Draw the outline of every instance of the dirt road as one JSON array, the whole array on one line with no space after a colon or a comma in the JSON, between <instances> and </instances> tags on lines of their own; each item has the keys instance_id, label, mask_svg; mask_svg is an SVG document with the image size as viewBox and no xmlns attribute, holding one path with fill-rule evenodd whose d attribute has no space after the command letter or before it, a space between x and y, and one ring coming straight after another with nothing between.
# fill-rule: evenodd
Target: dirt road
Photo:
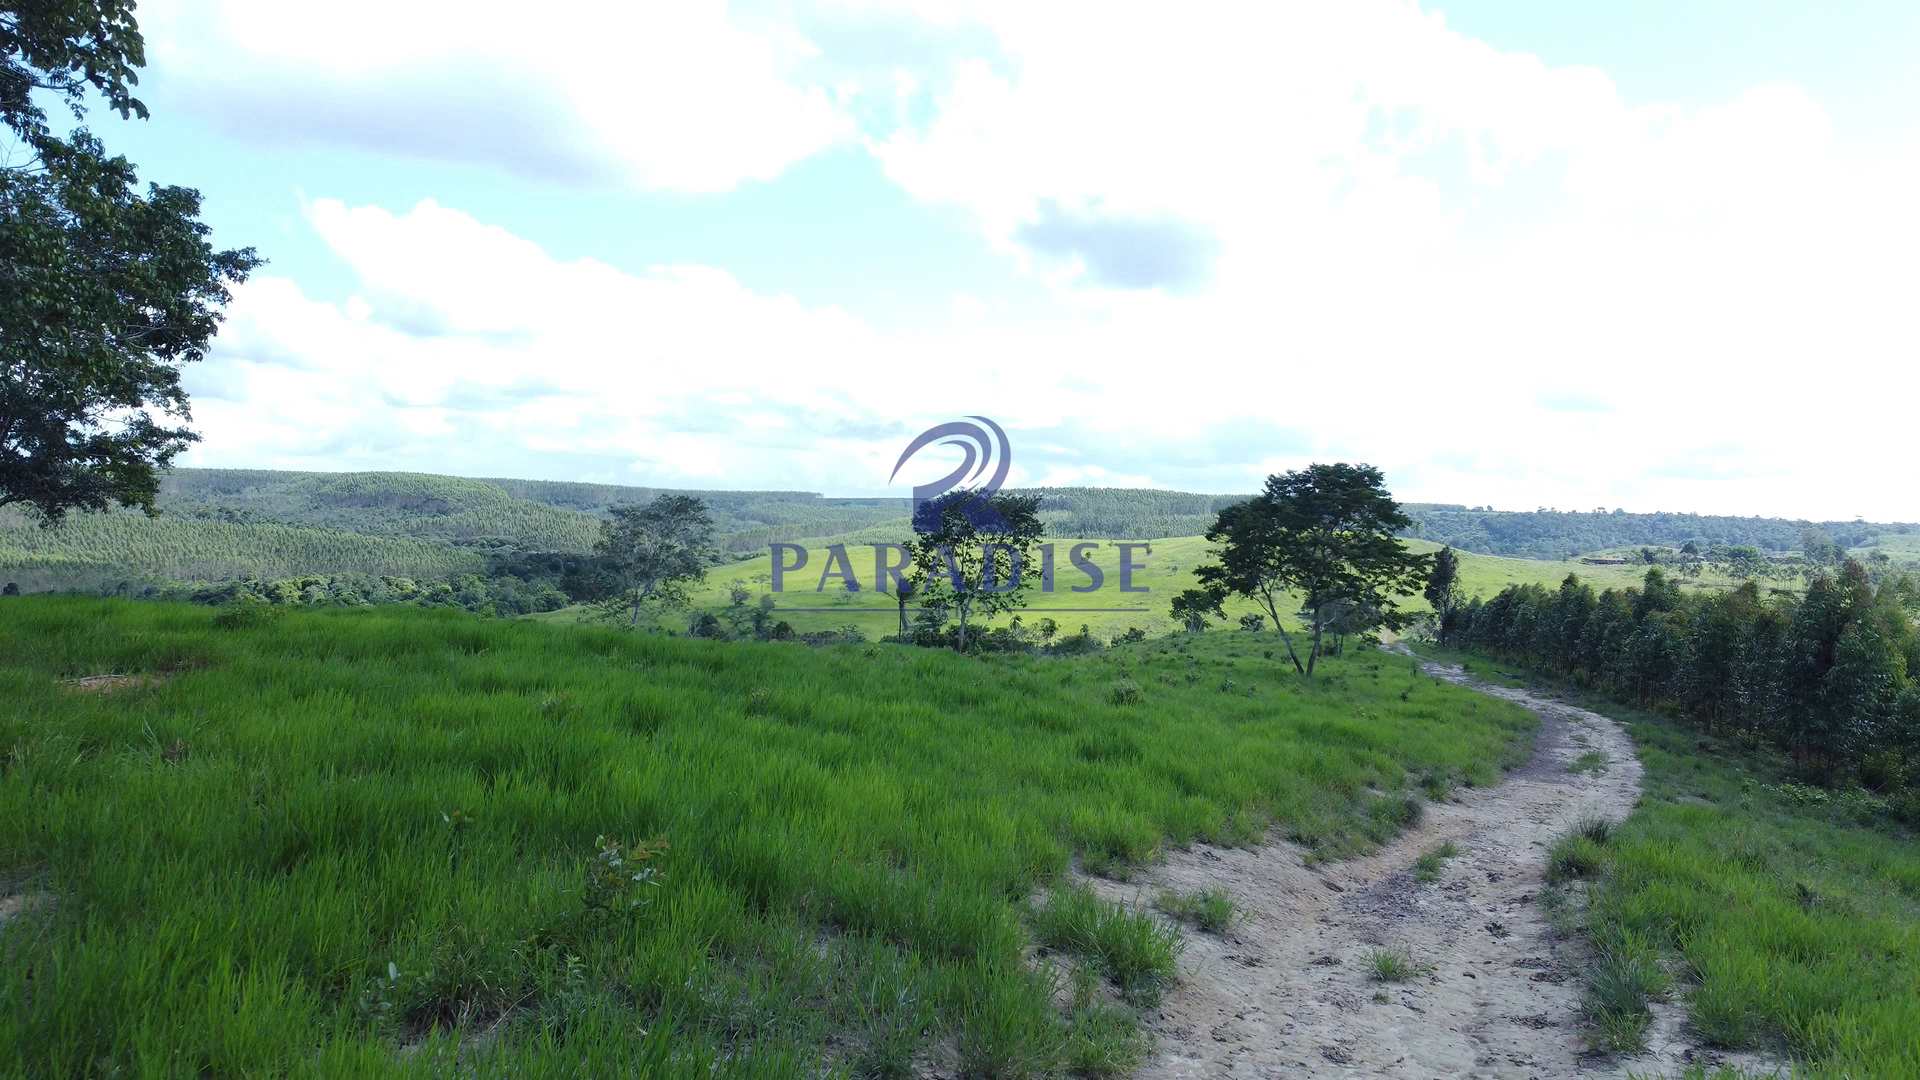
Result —
<instances>
[{"instance_id":1,"label":"dirt road","mask_svg":"<svg viewBox=\"0 0 1920 1080\"><path fill-rule=\"evenodd\" d=\"M1196 848L1173 853L1141 881L1097 884L1107 897L1143 906L1162 889L1226 888L1244 916L1224 937L1190 931L1179 986L1148 1021L1159 1042L1144 1077L1549 1077L1679 1073L1695 1057L1683 1040L1683 1014L1677 1005L1662 1008L1648 1053L1624 1060L1588 1054L1578 1023L1582 944L1553 934L1538 904L1547 846L1583 817L1625 818L1639 795L1641 768L1626 732L1603 716L1534 693L1477 683L1455 668L1429 666L1432 674L1523 705L1543 719L1532 759L1494 788L1463 791L1446 803L1430 805L1422 823L1374 855L1308 869L1298 847L1280 842L1255 849ZM1368 959L1375 949L1402 950L1422 969L1405 983L1376 982ZM1448 840L1460 850L1432 884L1416 882L1411 868L1418 855ZM1574 772L1568 766L1590 752L1605 756L1603 770Z\"/></svg>"}]
</instances>

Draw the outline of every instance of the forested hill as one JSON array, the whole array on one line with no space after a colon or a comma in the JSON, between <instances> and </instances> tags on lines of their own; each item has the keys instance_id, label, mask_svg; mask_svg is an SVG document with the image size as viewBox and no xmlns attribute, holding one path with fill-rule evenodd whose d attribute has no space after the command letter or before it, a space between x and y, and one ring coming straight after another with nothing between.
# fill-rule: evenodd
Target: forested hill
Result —
<instances>
[{"instance_id":1,"label":"forested hill","mask_svg":"<svg viewBox=\"0 0 1920 1080\"><path fill-rule=\"evenodd\" d=\"M30 590L115 588L328 575L381 575L434 581L501 571L527 577L526 554L590 552L609 506L649 500L664 489L585 483L455 477L415 473L348 473L181 469L164 477L155 520L133 512L72 515L61 529L43 529L19 510L0 510L0 578ZM1809 522L1672 514L1505 512L1438 504L1408 505L1419 537L1480 553L1553 558L1623 547L1752 546L1771 553L1799 549ZM796 491L694 491L711 506L723 548L741 555L763 552L771 541L817 541L824 538L899 539L908 529L909 504L905 498L840 498ZM1147 489L1043 488L1042 517L1051 536L1111 539L1156 539L1203 534L1219 510L1242 497ZM1903 564L1920 557L1920 527L1847 522L1819 526L1843 549L1877 544Z\"/></svg>"},{"instance_id":2,"label":"forested hill","mask_svg":"<svg viewBox=\"0 0 1920 1080\"><path fill-rule=\"evenodd\" d=\"M1842 550L1872 545L1878 538L1920 532L1920 525L1906 523L1824 522L1757 517L1714 516L1683 513L1628 513L1621 511L1500 511L1445 504L1409 504L1404 509L1418 523L1413 535L1468 551L1513 556L1553 559L1622 547L1698 545L1703 550L1713 545L1750 546L1772 553L1799 551L1810 528L1824 531Z\"/></svg>"},{"instance_id":3,"label":"forested hill","mask_svg":"<svg viewBox=\"0 0 1920 1080\"><path fill-rule=\"evenodd\" d=\"M395 472L342 473L180 469L165 477L157 505L164 515L193 519L316 527L366 534L433 538L464 545L575 552L589 551L598 534L600 516L612 505L647 501L665 489L588 483L461 477ZM907 502L901 499L825 499L813 493L766 491L694 491L711 506L720 535L732 551L761 550L768 540L836 534L907 516Z\"/></svg>"}]
</instances>

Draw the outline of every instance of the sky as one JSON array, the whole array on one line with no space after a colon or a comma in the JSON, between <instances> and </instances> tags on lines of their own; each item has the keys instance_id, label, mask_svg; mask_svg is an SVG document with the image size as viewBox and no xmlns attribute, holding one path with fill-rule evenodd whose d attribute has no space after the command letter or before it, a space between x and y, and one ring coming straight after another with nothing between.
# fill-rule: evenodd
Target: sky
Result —
<instances>
[{"instance_id":1,"label":"sky","mask_svg":"<svg viewBox=\"0 0 1920 1080\"><path fill-rule=\"evenodd\" d=\"M897 456L918 431L970 414L994 418L1011 439L1013 485L1095 484L1238 493L1309 461L1370 461L1402 499L1501 506L1920 520L1911 472L1920 263L1920 4L1695 1L1159 4L832 0L754 5L388 0L288 6L248 0L146 0L145 122L95 111L87 122L151 180L199 187L217 245L256 247L269 263L238 290L213 354L185 377L202 440L182 462L190 466L421 471L684 487L897 494L950 468L934 451L890 479Z\"/></svg>"}]
</instances>

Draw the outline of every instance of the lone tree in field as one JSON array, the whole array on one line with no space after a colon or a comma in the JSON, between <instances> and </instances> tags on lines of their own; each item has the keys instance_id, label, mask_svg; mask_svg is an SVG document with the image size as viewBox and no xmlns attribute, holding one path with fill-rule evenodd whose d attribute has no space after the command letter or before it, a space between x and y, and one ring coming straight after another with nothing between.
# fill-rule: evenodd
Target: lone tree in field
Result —
<instances>
[{"instance_id":1,"label":"lone tree in field","mask_svg":"<svg viewBox=\"0 0 1920 1080\"><path fill-rule=\"evenodd\" d=\"M52 525L70 509L99 510L115 504L152 510L160 471L197 437L189 428L188 398L180 384L179 364L202 359L230 298L229 290L260 263L251 248L217 252L209 245L196 190L152 185L142 194L133 165L123 157L108 157L100 141L81 129L64 139L54 134L36 98L57 100L80 118L88 95L98 93L121 117L147 117L147 108L130 93L145 54L130 0L33 0L0 4L0 118L20 156L0 156L0 505L21 504Z\"/></svg>"},{"instance_id":2,"label":"lone tree in field","mask_svg":"<svg viewBox=\"0 0 1920 1080\"><path fill-rule=\"evenodd\" d=\"M1206 538L1218 545L1218 562L1195 570L1202 587L1223 600L1228 593L1249 597L1264 607L1298 672L1310 677L1321 651L1322 639L1337 615L1347 633L1403 624L1394 599L1412 593L1424 584L1432 558L1407 552L1395 535L1412 524L1386 490L1381 472L1370 465L1322 464L1268 478L1262 494L1222 510ZM1297 594L1312 637L1304 663L1279 613L1286 595ZM1368 612L1363 628L1349 622L1355 612Z\"/></svg>"},{"instance_id":3,"label":"lone tree in field","mask_svg":"<svg viewBox=\"0 0 1920 1080\"><path fill-rule=\"evenodd\" d=\"M1424 595L1432 609L1437 623L1443 623L1459 604L1458 568L1458 557L1449 545L1434 554L1432 566L1427 578Z\"/></svg>"},{"instance_id":4,"label":"lone tree in field","mask_svg":"<svg viewBox=\"0 0 1920 1080\"><path fill-rule=\"evenodd\" d=\"M967 650L972 619L984 619L1025 606L1038 566L1037 549L1045 528L1038 514L1039 496L1004 494L985 496L965 488L957 490L919 504L914 514L915 537L906 545L913 565L913 585L925 612L951 612L957 623L956 649Z\"/></svg>"},{"instance_id":5,"label":"lone tree in field","mask_svg":"<svg viewBox=\"0 0 1920 1080\"><path fill-rule=\"evenodd\" d=\"M610 618L626 612L630 627L636 627L643 608L649 605L685 606L688 586L701 580L716 557L713 522L704 501L685 495L661 495L644 504L613 507L610 521L604 522L596 552L617 584L617 592L602 603L602 613Z\"/></svg>"},{"instance_id":6,"label":"lone tree in field","mask_svg":"<svg viewBox=\"0 0 1920 1080\"><path fill-rule=\"evenodd\" d=\"M1176 595L1170 603L1170 614L1189 632L1198 633L1206 630L1209 618L1225 618L1222 608L1222 596L1206 589L1188 589Z\"/></svg>"}]
</instances>

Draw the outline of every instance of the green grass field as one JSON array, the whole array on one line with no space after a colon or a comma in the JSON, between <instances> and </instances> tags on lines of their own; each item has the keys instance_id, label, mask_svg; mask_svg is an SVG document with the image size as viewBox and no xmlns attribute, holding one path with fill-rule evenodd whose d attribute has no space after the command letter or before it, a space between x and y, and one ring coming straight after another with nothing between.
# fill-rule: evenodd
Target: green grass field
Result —
<instances>
[{"instance_id":1,"label":"green grass field","mask_svg":"<svg viewBox=\"0 0 1920 1080\"><path fill-rule=\"evenodd\" d=\"M1593 880L1589 905L1573 917L1599 948L1587 1002L1595 1037L1608 1046L1636 1044L1647 1021L1640 993L1671 981L1703 1043L1708 1047L1757 1051L1796 1062L1795 1077L1842 1078L1920 1076L1920 845L1863 792L1832 792L1793 784L1782 759L1652 714L1584 698L1581 703L1625 722L1645 767L1645 799L1625 823L1603 840L1569 837L1554 854L1563 874ZM1490 662L1429 647L1424 651L1468 664L1478 675L1500 679Z\"/></svg>"},{"instance_id":2,"label":"green grass field","mask_svg":"<svg viewBox=\"0 0 1920 1080\"><path fill-rule=\"evenodd\" d=\"M1106 641L1134 627L1156 636L1180 629L1167 610L1172 597L1195 584L1194 569L1208 560L1210 546L1203 536L1127 542L1137 546L1131 560L1142 568L1131 581L1146 592L1119 591L1120 553L1115 541L1103 541L1089 556L1104 575L1099 590L1076 594L1071 588L1088 584L1091 578L1070 565L1069 550L1084 540L1048 537L1056 551L1056 589L1050 594L1035 591L1021 617L1029 627L1052 617L1065 635L1085 624L1096 637ZM785 574L777 601L783 618L801 632L853 626L873 640L897 632L898 616L894 598L871 590L876 578L872 543L887 541L897 534L869 530L848 537L809 542L805 569ZM1539 583L1553 588L1572 572L1602 588L1640 584L1645 566L1590 566L1574 560L1557 561L1499 557L1462 552L1460 556L1460 584L1464 595L1489 597L1512 583ZM766 555L715 567L692 595L694 610L716 611L726 605L730 589L737 583L756 597L772 591L772 556ZM822 568L829 566L828 543L844 543L861 592L848 593L838 577L829 577L820 591ZM574 622L591 614L587 609L575 607L528 617L545 621ZM1252 601L1236 598L1227 603L1228 626L1242 614L1259 610ZM1730 583L1719 576L1682 580L1685 588L1723 588ZM666 628L683 629L687 617L673 613L660 621ZM1423 540L1407 540L1408 548L1427 553L1439 547ZM1409 610L1426 610L1426 602L1415 596L1407 602Z\"/></svg>"},{"instance_id":3,"label":"green grass field","mask_svg":"<svg viewBox=\"0 0 1920 1080\"><path fill-rule=\"evenodd\" d=\"M1060 888L1072 863L1115 877L1191 840L1245 845L1276 827L1328 859L1370 847L1451 784L1488 784L1525 753L1533 720L1519 709L1415 676L1407 660L1370 652L1332 661L1312 685L1282 670L1268 637L1232 631L1147 642L1080 659L972 657L902 647L716 643L408 609L298 610L254 622L187 605L21 596L0 603L0 912L0 1071L20 1076L421 1074L790 1076L823 1060L839 1075L907 1075L916 1061L1011 1076L1124 1068L1142 1049L1131 1013L1164 989L1177 939L1165 926ZM105 691L68 681L101 674L131 676Z\"/></svg>"}]
</instances>

